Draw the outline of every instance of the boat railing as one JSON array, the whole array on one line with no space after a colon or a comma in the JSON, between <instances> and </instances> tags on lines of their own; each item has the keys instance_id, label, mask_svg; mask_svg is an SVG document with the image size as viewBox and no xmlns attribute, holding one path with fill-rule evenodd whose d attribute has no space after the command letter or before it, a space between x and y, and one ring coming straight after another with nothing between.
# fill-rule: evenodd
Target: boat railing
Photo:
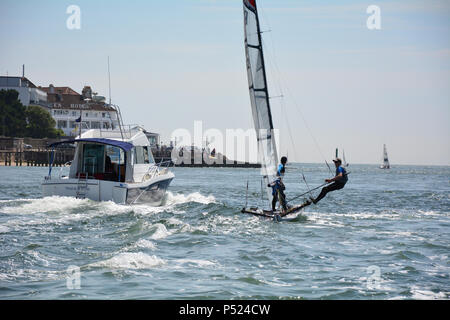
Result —
<instances>
[{"instance_id":1,"label":"boat railing","mask_svg":"<svg viewBox=\"0 0 450 320\"><path fill-rule=\"evenodd\" d=\"M174 164L171 160L166 160L168 161L162 161L158 163L156 163L149 167L148 171L144 174L142 181L143 182L152 179L158 175L166 174L169 170Z\"/></svg>"},{"instance_id":2,"label":"boat railing","mask_svg":"<svg viewBox=\"0 0 450 320\"><path fill-rule=\"evenodd\" d=\"M62 175L64 168L66 168L66 167L71 165L72 161L70 161L66 162L63 166L62 165L59 171L59 179L64 178L62 177L66 177Z\"/></svg>"},{"instance_id":3,"label":"boat railing","mask_svg":"<svg viewBox=\"0 0 450 320\"><path fill-rule=\"evenodd\" d=\"M141 131L141 126L134 124L125 125L121 124L120 128L108 129L102 128L98 129L101 138L117 138L119 135L123 140L126 139L131 139L137 132Z\"/></svg>"}]
</instances>

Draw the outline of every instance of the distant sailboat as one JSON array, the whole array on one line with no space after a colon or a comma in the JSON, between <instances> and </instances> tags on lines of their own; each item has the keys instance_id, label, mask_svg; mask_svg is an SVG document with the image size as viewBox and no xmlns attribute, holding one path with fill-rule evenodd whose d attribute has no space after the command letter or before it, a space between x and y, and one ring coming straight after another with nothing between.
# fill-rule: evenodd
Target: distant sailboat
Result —
<instances>
[{"instance_id":1,"label":"distant sailboat","mask_svg":"<svg viewBox=\"0 0 450 320\"><path fill-rule=\"evenodd\" d=\"M390 166L387 153L386 145L384 143L383 148L383 163L380 167L380 169L390 169Z\"/></svg>"},{"instance_id":2,"label":"distant sailboat","mask_svg":"<svg viewBox=\"0 0 450 320\"><path fill-rule=\"evenodd\" d=\"M343 150L342 162L342 166L344 167L348 167L349 165L350 164L346 162L345 155L345 151Z\"/></svg>"},{"instance_id":3,"label":"distant sailboat","mask_svg":"<svg viewBox=\"0 0 450 320\"><path fill-rule=\"evenodd\" d=\"M348 167L349 165L346 161L345 157L345 153L343 149L342 156L342 167ZM340 157L338 155L338 148L336 148L335 158L336 158Z\"/></svg>"}]
</instances>

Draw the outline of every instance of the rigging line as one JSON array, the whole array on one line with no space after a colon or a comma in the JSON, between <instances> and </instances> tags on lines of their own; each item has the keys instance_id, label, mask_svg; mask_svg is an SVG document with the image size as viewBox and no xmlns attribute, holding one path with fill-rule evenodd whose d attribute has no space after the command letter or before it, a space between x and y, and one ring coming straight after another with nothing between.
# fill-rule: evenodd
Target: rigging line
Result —
<instances>
[{"instance_id":1,"label":"rigging line","mask_svg":"<svg viewBox=\"0 0 450 320\"><path fill-rule=\"evenodd\" d=\"M272 59L268 59L269 64L271 68L267 68L270 73L272 77L270 78L275 79L274 83L278 89L279 95L270 97L271 99L276 98L280 98L279 102L282 115L284 116L288 131L292 147L294 150L294 155L296 159L298 159L297 155L297 150L296 145L295 145L289 120L288 119L286 110L284 102L284 94L277 75L276 74L272 69L274 69L272 63ZM263 44L264 49L268 52L267 47L263 40L262 46Z\"/></svg>"},{"instance_id":2,"label":"rigging line","mask_svg":"<svg viewBox=\"0 0 450 320\"><path fill-rule=\"evenodd\" d=\"M312 191L309 186L303 173L302 171L302 177L307 187L308 191L308 192L310 195L311 197L312 195L311 191Z\"/></svg>"},{"instance_id":3,"label":"rigging line","mask_svg":"<svg viewBox=\"0 0 450 320\"><path fill-rule=\"evenodd\" d=\"M280 99L281 112L285 118L285 120L287 127L290 139L291 144L294 150L294 155L296 159L300 159L298 157L296 145L294 141L290 124L285 107L284 99ZM300 170L302 175L303 180L306 186L309 193L311 194L311 190L306 180L303 169L303 166L300 166ZM277 86L279 87L279 91L283 94L281 86L279 82L275 81ZM269 71L272 73L272 70Z\"/></svg>"},{"instance_id":4,"label":"rigging line","mask_svg":"<svg viewBox=\"0 0 450 320\"><path fill-rule=\"evenodd\" d=\"M269 71L273 77L275 83L278 88L281 97L280 102L281 112L284 116L287 127L290 140L292 147L294 150L294 155L296 159L299 159L297 151L296 143L294 141L289 119L288 120L286 109L282 87L281 82L277 73L277 68L272 62L272 60L275 60L275 53L273 48L273 59L268 59L270 67ZM300 170L305 184L309 192L311 192L308 184L306 180L302 166L300 166ZM266 52L270 52L267 47L264 41L262 43L263 48Z\"/></svg>"},{"instance_id":5,"label":"rigging line","mask_svg":"<svg viewBox=\"0 0 450 320\"><path fill-rule=\"evenodd\" d=\"M294 150L294 155L296 159L299 159L296 145L292 132L289 119L287 116L286 107L284 99L283 100L284 96L281 84L281 82L278 75L275 71L276 67L272 64L272 60L276 59L274 58L268 60L271 68L269 69L271 74L273 75L272 79L273 78L275 83L278 88L280 95L281 99L280 100L281 112L284 116L288 131L292 147ZM306 179L304 175L303 167L301 166L300 165L300 170L307 188L310 189L308 183L307 185ZM267 47L263 41L263 47L267 49ZM269 52L269 50L265 51Z\"/></svg>"},{"instance_id":6,"label":"rigging line","mask_svg":"<svg viewBox=\"0 0 450 320\"><path fill-rule=\"evenodd\" d=\"M334 183L336 182L334 181L331 182L326 182L322 184L317 187L314 188L307 192L301 194L295 197L288 200L287 200L288 202L294 200L303 196L308 193L312 193L310 192L318 189L324 186L333 184ZM346 175L350 174L352 172L347 172Z\"/></svg>"},{"instance_id":7,"label":"rigging line","mask_svg":"<svg viewBox=\"0 0 450 320\"><path fill-rule=\"evenodd\" d=\"M282 77L280 70L277 64L275 48L272 33L270 33L270 37L272 42L272 50L270 51L265 44L265 42L261 40L261 45L265 51L272 55L272 59L266 59L269 63L271 67L270 71L274 76L273 78L275 83L278 88L281 98L280 104L282 113L285 117L291 144L294 149L294 154L296 159L300 159L297 156L297 149L293 138L289 120L285 108L284 94L282 88L282 84L286 88L289 94L291 95L297 110L301 117L303 122L314 142L316 147L323 159L324 159L330 173L333 173L325 158L317 142L302 113L289 88ZM303 180L307 188L307 192L297 197L290 200L289 201L293 200L303 195L308 193L312 196L312 190L318 189L316 188L311 190L307 182L303 171L303 167L301 165L300 168ZM268 22L268 20L263 9L263 14L266 21ZM270 29L270 22L269 27Z\"/></svg>"},{"instance_id":8,"label":"rigging line","mask_svg":"<svg viewBox=\"0 0 450 320\"><path fill-rule=\"evenodd\" d=\"M316 138L315 137L312 132L303 114L299 105L295 99L294 96L287 85L286 85L284 81L282 80L287 91L292 98L296 110L300 116L309 134L313 140L316 148L319 152L322 158L325 162L331 174L333 172L332 171L326 160L326 158L320 148Z\"/></svg>"},{"instance_id":9,"label":"rigging line","mask_svg":"<svg viewBox=\"0 0 450 320\"><path fill-rule=\"evenodd\" d=\"M329 183L324 183L321 185L312 189L309 191L301 194L286 201L289 202L296 199L301 197L308 193L310 193L312 191L316 190L329 184L332 184L334 182Z\"/></svg>"},{"instance_id":10,"label":"rigging line","mask_svg":"<svg viewBox=\"0 0 450 320\"><path fill-rule=\"evenodd\" d=\"M273 60L274 67L275 71L279 74L279 80L286 89L290 96L291 96L297 111L300 115L305 126L309 134L313 140L316 148L319 152L322 158L325 162L331 174L333 173L324 156L314 135L313 136L312 131L308 125L299 105L295 99L294 96L283 78L279 68L277 64L276 59L275 47L272 32L270 32L270 37L272 44L272 50L271 54L272 54L274 58L268 60ZM260 11L262 12L264 19L268 25L268 29L272 30L270 22L268 18L265 13L265 11L262 6ZM266 52L270 52L269 50L265 50Z\"/></svg>"}]
</instances>

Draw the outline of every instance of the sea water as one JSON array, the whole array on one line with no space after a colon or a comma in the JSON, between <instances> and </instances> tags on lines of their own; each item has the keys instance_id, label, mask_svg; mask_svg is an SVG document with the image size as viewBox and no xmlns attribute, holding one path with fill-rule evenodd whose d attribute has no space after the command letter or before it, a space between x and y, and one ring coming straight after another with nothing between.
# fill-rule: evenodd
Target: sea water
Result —
<instances>
[{"instance_id":1,"label":"sea water","mask_svg":"<svg viewBox=\"0 0 450 320\"><path fill-rule=\"evenodd\" d=\"M374 165L351 165L349 179L344 189L330 193L319 204L310 206L291 220L278 222L241 213L243 205L269 207L258 169L214 168L173 168L175 176L162 206L125 205L64 197L42 197L40 184L48 169L36 167L0 167L0 299L450 299L450 167L396 166L389 170L382 170ZM289 164L285 178L287 199L309 190L302 178L303 172L311 189L333 174L322 164ZM302 202L309 194L291 203Z\"/></svg>"}]
</instances>

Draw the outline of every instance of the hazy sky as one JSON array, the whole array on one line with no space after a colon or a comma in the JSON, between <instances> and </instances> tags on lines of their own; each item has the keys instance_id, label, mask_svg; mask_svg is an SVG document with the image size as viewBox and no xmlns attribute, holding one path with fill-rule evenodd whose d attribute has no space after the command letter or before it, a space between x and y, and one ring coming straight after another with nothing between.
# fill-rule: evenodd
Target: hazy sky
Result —
<instances>
[{"instance_id":1,"label":"hazy sky","mask_svg":"<svg viewBox=\"0 0 450 320\"><path fill-rule=\"evenodd\" d=\"M391 164L450 164L450 1L416 0L364 1L258 0L263 35L270 95L284 97L271 99L275 126L281 129L281 154L289 153L290 161L323 162L323 156L330 160L336 147L344 150L349 163L381 163L382 145L386 142ZM216 128L221 130L253 127L247 84L243 35L242 0L104 1L17 1L1 0L0 7L0 74L21 75L22 64L26 64L26 76L37 85L69 86L80 93L83 85L89 85L101 95L108 96L107 59L109 54L111 63L112 101L121 106L125 122L144 125L148 130L161 133L163 142L168 142L171 133L178 128L185 128L193 132L194 120L203 120L203 129ZM70 4L81 8L81 30L69 30L65 24L69 16L65 11ZM381 30L369 30L365 24L369 16L365 9L376 4L381 10ZM293 148L287 129L287 119L295 144Z\"/></svg>"}]
</instances>

